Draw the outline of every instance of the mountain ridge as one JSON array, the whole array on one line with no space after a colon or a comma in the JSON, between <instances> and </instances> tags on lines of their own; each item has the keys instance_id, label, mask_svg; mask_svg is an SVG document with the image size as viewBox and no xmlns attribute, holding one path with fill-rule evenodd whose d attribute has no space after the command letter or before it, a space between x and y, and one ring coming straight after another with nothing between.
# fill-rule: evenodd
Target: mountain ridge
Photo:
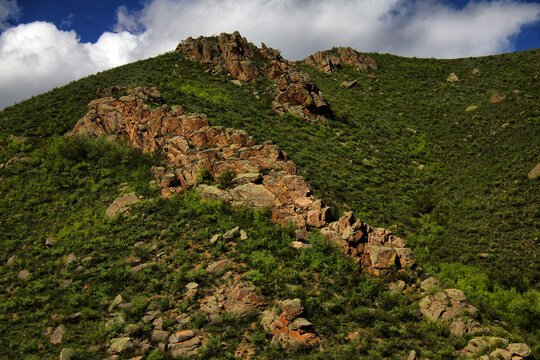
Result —
<instances>
[{"instance_id":1,"label":"mountain ridge","mask_svg":"<svg viewBox=\"0 0 540 360\"><path fill-rule=\"evenodd\" d=\"M332 124L333 127L337 125L336 129L339 129L340 132L342 132L344 128L343 124L347 124L347 121L351 121L345 118L341 109L337 104L336 100L331 99L329 102L335 114L335 119L330 118L326 120L323 120L320 118L314 122L311 122L309 116L306 117L302 116L298 119L303 119L299 122L297 122L297 119L290 115L286 115L281 118L284 121L290 123L285 126L289 126L289 129L292 129L291 125L300 127L305 129L309 129L309 131L322 131L327 135L331 129L327 124ZM276 111L270 106L271 100L275 95L275 91L271 83L265 83L263 78L262 82L260 79L259 83L246 83L241 86L235 85L237 84L229 83L232 85L226 85L228 90L230 94L234 94L235 92L242 93L241 97L242 95L245 99L244 103L247 105L251 102L247 99L247 95L248 96L258 101L256 102L261 104L261 108L269 109L272 111ZM196 83L189 79L189 70L184 70L189 68L187 64L183 64L182 67L173 67L172 72L174 77L178 78L178 81L183 84L181 88L184 94L193 93L191 94L203 95L203 98L208 100L209 99L213 101L215 99L226 100L226 106L233 106L234 102L230 102L227 97L222 97L219 92L213 92L201 87L195 87ZM490 347L490 342L485 342L488 340L481 340L485 338L469 337L472 336L467 334L463 337L459 337L453 338L454 344L454 350L458 350L466 348L470 351L481 349L483 349L478 351L487 351L486 349ZM15 140L4 140L4 143L6 152L1 156L10 156L9 154L17 153L19 155L24 155L27 150L25 150L24 146L30 147L31 149L34 139L31 138L29 143L25 140L16 143ZM352 91L356 92L363 91L367 92L372 90L367 90L368 86L367 87L366 82L371 82L370 86L374 87L376 86L380 86L381 78L385 79L383 75L373 75L372 77L368 77L366 73L366 78L362 77L358 78L358 85L357 85L351 89L346 89L340 90L340 92L347 91ZM456 304L460 304L462 296L461 294L453 294L452 292L448 293L445 291L439 291L435 297L430 298L429 305L433 304L440 300L442 304L443 303L449 301L456 301ZM129 96L128 92L131 91L129 87L124 88L121 86L112 91L106 90L102 90L102 93L109 93L106 95L112 96L111 100L112 102L117 101L122 101L122 96L128 95ZM332 78L332 84L337 84L338 86L341 82L341 78L347 77L355 70L348 68L343 68L345 69L338 70L325 75L333 76L337 76L338 80ZM158 108L163 106L163 101L159 100L159 96L155 96L159 94L152 91L147 91L146 97L149 93L150 103L147 105L150 107L149 111L154 111ZM401 288L402 284L400 281L395 281L392 286L396 286L401 291L410 286L420 286L419 279L414 280L408 279L404 279L405 287ZM478 329L478 325L471 326L468 320L463 322L456 322L459 323L450 327L455 330L450 330L454 331L458 328L462 328L465 333L471 331L476 327ZM24 160L19 163L15 162L9 164L9 165L6 169L11 176L17 176L13 174L11 169L25 169ZM330 341L328 338L328 333L325 332L324 327L320 321L315 318L315 323L315 327L318 331L317 332L322 334L325 341ZM207 80L209 84L221 82L225 83L222 81L228 81L226 77L222 78L219 78L220 74L212 75L208 74ZM438 317L441 313L443 314L446 312L450 313L453 311L447 310L440 310L436 307L432 307L426 314L433 314L429 316L433 316ZM158 341L156 340L152 340L155 335L157 337L164 334L158 332L163 331L154 326L154 330L149 331L145 330L145 334L152 338L150 341ZM314 312L314 308L308 305L307 312L306 314L312 323L314 321L312 318L315 313L320 310ZM250 272L251 275L247 278L258 285L258 281L261 281L257 274L253 272ZM321 84L321 79L328 81L324 77L318 78L318 74L312 72L310 76L312 76L314 80L317 84ZM514 101L513 99L517 96L522 96L518 94L512 95L505 93L502 95L507 97L506 101ZM199 279L198 282L203 284L199 286L202 293L206 293L207 289L203 279L202 283ZM504 351L508 352L510 348L504 346L500 343L501 349L500 347L499 353L506 354ZM213 174L212 178L210 181L214 181L219 180L219 176L221 172L217 172ZM212 341L212 337L203 336L201 342L206 345L210 339ZM218 310L223 308L218 304L224 299L220 300L219 296L215 295L211 295L211 297L214 296L216 301L218 305ZM174 101L173 104L178 104L187 105L185 107L189 109L191 105L187 102L182 103L182 101ZM263 261L264 257L253 262L249 262L250 266L255 266L253 265L259 263L262 265L261 261ZM404 300L405 298L409 299L409 297L415 298L416 294L415 296L412 292L408 295L400 295ZM417 348L419 353L425 352L429 352L428 348L423 347ZM220 121L219 116L209 116L212 122ZM289 148L286 152L290 155L292 155L298 158L297 152L291 152ZM271 332L276 330L277 328L267 325L266 328ZM82 141L80 140L66 140L72 146L77 143L72 141ZM273 115L268 112L265 116L269 116L265 120L273 119ZM123 340L124 344L128 344L133 343L133 339L131 340ZM300 67L306 71L311 71L307 68L304 65L300 64ZM471 341L470 346L463 342L466 339ZM149 194L147 189L142 192L146 196L150 195ZM374 162L375 159L372 158L371 160L367 159L367 163ZM32 164L37 160L29 159L27 160ZM129 212L127 215L126 219L130 218L130 214L132 210L128 210ZM137 208L137 204L133 210L136 214L138 213ZM464 81L461 73L458 81ZM178 109L174 110L180 113L184 111L184 110L176 108ZM299 254L303 254L308 250L300 250ZM403 309L408 309L408 305L406 306L402 303ZM270 259L273 258L268 255L272 253L266 252L268 258ZM306 305L305 304L305 300L309 298L303 298L302 304ZM292 331L288 324L285 328L279 328L284 329L286 328ZM35 154L36 159L40 159L40 155ZM220 240L219 236L216 241L218 245L221 240ZM493 106L500 106L501 102L499 102ZM219 310L217 314L222 314L223 310ZM497 335L503 335L496 329ZM381 66L381 69L388 68L388 66ZM33 271L31 270L30 279L33 279L32 275ZM330 92L326 91L324 93L333 94L333 91ZM133 319L129 312L126 314L132 319ZM160 87L166 85L166 83L161 83ZM166 94L170 94L170 90L166 90ZM237 235L233 235L233 239L237 239ZM289 296L292 294L288 294L289 299L293 298L293 296ZM260 140L261 136L262 135L258 134L257 136ZM206 298L206 302L210 301L210 298ZM276 310L276 314L279 315L279 310ZM412 129L413 131L419 131L417 127L417 129ZM330 144L330 142L327 143L331 146L334 146L334 144ZM11 219L7 224L12 224ZM195 337L192 337L187 340L195 339ZM505 102L504 99L502 103L504 107ZM223 179L224 183L227 183L226 179ZM260 267L258 271L264 271ZM412 131L406 130L414 135ZM354 221L350 221L349 224L354 223ZM237 261L233 261L233 264L236 264ZM215 80L210 80L213 76ZM122 83L117 83L113 85L118 85ZM328 84L324 86L328 89ZM2 192L4 192L6 188L3 188ZM136 221L135 219L132 219L131 222ZM242 243L238 240L238 245ZM17 260L16 264L18 264L20 260ZM177 344L177 342L174 342L170 344ZM493 354L491 356L497 356L499 355ZM190 198L189 191L188 193L188 198ZM236 240L235 241L228 243L230 244L234 243ZM383 336L385 339L388 334ZM453 352L451 351L446 353L449 354ZM334 137L332 137L331 140L334 141ZM167 180L176 180L171 178ZM152 267L155 265L146 265ZM198 341L194 340L192 341L195 343ZM441 81L445 81L444 77ZM252 86L256 88L252 90ZM258 95L260 99L256 99ZM154 104L154 100L158 100ZM83 117L83 113L79 118ZM423 171L419 169L415 171ZM160 178L161 180L165 180L164 178ZM423 320L419 322L423 324ZM144 128L139 129L144 131ZM140 264L145 266L145 263ZM268 275L269 273L263 272L264 273ZM274 321L269 321L270 324ZM517 339L514 334L514 339ZM457 357L457 354L452 355ZM207 92L200 92L204 90ZM207 240L210 238L209 234ZM108 339L112 341L111 337ZM141 205L144 206L150 206L148 205ZM185 76L188 79L184 79ZM443 89L446 86L442 86ZM482 111L481 107L479 111ZM4 122L5 120L4 116L3 118ZM264 124L258 124L261 126ZM351 140L345 140L346 142ZM20 145L14 145L18 143ZM43 159L38 161L44 161ZM310 240L310 244L313 240ZM238 265L232 265L235 267ZM127 292L126 295L130 295ZM421 300L418 297L417 300ZM453 298L455 300L449 300ZM155 331L159 331L154 334ZM461 338L463 340L457 340ZM494 340L495 342L500 340ZM456 86L454 85L449 85L450 86ZM213 186L211 185L205 185L208 186ZM200 71L199 69L195 71ZM344 80L349 80L348 78ZM23 145L26 143L28 145ZM306 162L301 162L304 164ZM228 230L227 228L223 230ZM219 245L220 247L224 245ZM435 286L440 286L439 284ZM439 300L436 299L440 297ZM387 342L385 340L383 343ZM158 354L153 352L152 352L154 354ZM182 77L177 76L181 75ZM301 122L304 122L303 125ZM511 347L515 348L516 346ZM525 95L527 94L525 91ZM397 278L399 279L399 275ZM123 315L124 317L127 315ZM517 350L515 349L511 351ZM431 355L432 357L435 355ZM427 283L426 288L427 290ZM257 94L254 93L257 92ZM335 99L335 97L332 98Z\"/></svg>"}]
</instances>

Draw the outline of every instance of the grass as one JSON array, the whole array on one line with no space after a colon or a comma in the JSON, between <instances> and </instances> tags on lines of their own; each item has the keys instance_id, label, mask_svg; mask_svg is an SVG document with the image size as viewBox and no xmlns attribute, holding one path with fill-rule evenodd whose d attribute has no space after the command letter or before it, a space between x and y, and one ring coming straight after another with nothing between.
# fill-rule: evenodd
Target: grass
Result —
<instances>
[{"instance_id":1,"label":"grass","mask_svg":"<svg viewBox=\"0 0 540 360\"><path fill-rule=\"evenodd\" d=\"M35 358L56 352L39 334L51 324L50 313L70 314L84 308L84 318L73 340L79 346L90 328L94 345L112 335L103 333L102 304L116 295L126 280L134 283L125 296L143 298L164 290L177 295L168 282L156 280L170 276L160 264L134 278L120 261L132 251L135 241L156 242L162 246L178 246L175 266L188 259L178 284L199 276L189 267L202 259L199 250L191 250L192 241L204 241L211 233L238 224L260 235L261 244L237 250L234 257L248 265L249 277L269 297L300 296L312 319L329 337L332 349L345 358L353 350L369 357L385 356L394 345L391 340L402 336L409 347L418 344L433 358L446 358L460 342L443 340L446 329L431 329L414 315L409 323L392 312L403 306L414 314L415 299L406 299L376 319L367 315L368 309L381 294L379 289L372 296L357 288L374 281L351 275L338 284L322 281L323 295L311 295L304 268L323 277L338 278L351 266L320 241L315 255L291 253L286 244L290 239L290 230L275 228L249 211L240 216L226 207L202 203L197 199L144 201L132 217L121 220L104 220L103 211L124 187L148 198L156 197L156 190L148 186L150 165L160 160L105 141L65 140L61 138L85 113L98 88L116 85L157 87L167 104L180 104L188 112L206 112L212 124L244 129L259 141L270 139L288 153L317 195L339 211L351 210L374 225L388 227L408 239L418 262L451 286L461 287L488 318L506 320L507 326L527 337L527 342L537 345L540 304L538 289L538 253L540 188L537 180L527 179L527 172L540 162L538 50L478 58L447 60L405 58L384 54L369 54L380 66L373 79L348 67L329 75L300 64L326 95L336 116L323 124L309 123L291 115L277 116L270 107L272 84L264 81L236 86L225 76L212 76L202 67L172 52L90 76L8 108L0 113L0 164L16 156L28 156L32 159L0 169L0 201L3 251L2 264L15 253L17 260L12 268L2 265L2 344L9 355L32 354ZM367 325L367 335L386 339L381 343L345 342L346 332ZM80 273L64 264L65 257L73 251L96 259ZM24 268L32 271L27 284L16 280L17 272ZM93 282L91 297L80 295L85 282ZM58 246L47 249L43 245L48 235L57 239ZM339 83L358 79L358 84L350 89L340 88ZM152 258L156 252L145 246L138 256ZM284 290L281 277L296 285L295 290ZM489 100L495 92L506 97L493 105ZM461 79L454 84L445 81L452 71ZM74 286L63 289L61 279L72 278ZM22 143L9 138L11 134L28 138ZM322 323L331 315L333 320L327 328ZM331 292L343 295L346 300L337 300ZM471 104L479 107L473 111L464 111ZM192 240L177 244L183 235ZM477 67L481 73L470 74ZM151 284L147 293L142 287ZM270 238L261 235L268 230Z\"/></svg>"}]
</instances>

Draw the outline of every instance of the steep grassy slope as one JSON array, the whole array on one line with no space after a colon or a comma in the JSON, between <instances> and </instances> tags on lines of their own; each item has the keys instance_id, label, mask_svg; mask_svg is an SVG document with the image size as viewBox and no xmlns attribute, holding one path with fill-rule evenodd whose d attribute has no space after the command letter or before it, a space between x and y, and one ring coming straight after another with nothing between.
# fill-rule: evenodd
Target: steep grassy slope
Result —
<instances>
[{"instance_id":1,"label":"steep grassy slope","mask_svg":"<svg viewBox=\"0 0 540 360\"><path fill-rule=\"evenodd\" d=\"M48 326L49 309L24 318L11 315L40 308L52 298L65 296L50 287L72 276L60 258L81 247L103 260L98 250L109 245L109 234L135 230L127 242L118 241L98 274L81 274L66 307L51 302L51 308L69 315L77 309L88 307L87 317L103 324L99 304L88 304L77 297L86 275L96 283L105 280L103 299L114 297L127 279L135 284L124 293L129 298L139 292L150 297L157 289L144 292L141 285L152 281L150 272L136 281L128 277L119 260L129 255L129 246L140 240L152 239L154 230L144 230L145 223L109 222L100 218L104 208L114 199L122 182L148 197L154 194L146 184L150 177L148 166L153 160L104 144L71 144L54 137L66 133L86 111L86 104L95 97L96 89L116 85L157 86L167 104L180 104L189 112L206 112L212 124L245 129L259 141L270 139L285 149L320 197L340 210L351 209L371 224L389 227L408 238L418 261L447 283L464 289L477 305L529 333L538 330L539 314L537 249L540 212L540 188L537 180L529 180L526 173L540 161L539 52L533 51L491 57L455 60L411 59L387 55L369 54L380 65L373 78L348 68L327 76L303 65L328 99L336 117L323 124L308 123L293 116L278 117L271 109L271 83L233 85L225 76L213 76L173 52L88 77L3 110L0 114L0 164L15 156L33 156L30 162L0 169L1 221L5 231L0 235L3 246L2 264L15 253L18 260L16 268L3 267L2 314L10 315L10 329L19 329L4 339L11 352L16 353L16 337L33 324L39 324L28 338L28 352L38 353L38 333ZM161 214L157 222L166 227L175 226L176 208L186 206L188 214L195 205L160 203L149 211ZM436 345L438 333L427 335L419 330L422 346L442 358L462 343ZM29 288L22 284L9 295L7 289L24 266L35 269L40 262L44 268L31 272L40 279ZM349 314L358 306L344 283L341 296L350 297L335 313ZM44 239L51 234L66 242L59 248L43 249ZM195 225L201 240L213 232L203 228L213 226L212 221ZM288 252L284 259L292 269L304 263ZM364 324L375 332L391 328L388 322ZM394 303L386 310L401 308L414 310L414 299L407 299L409 305ZM322 321L334 309L318 314L314 306L307 313ZM232 210L211 207L207 212L215 218ZM274 286L268 297L297 296L294 292L284 294ZM358 79L358 86L348 89L339 87L340 82ZM277 239L287 235L287 230L276 230L262 220ZM341 271L336 263L325 276L340 277ZM493 104L489 101L495 91L507 98ZM461 79L453 84L445 80L452 71ZM380 295L378 291L361 301L368 305ZM249 230L254 215L245 215L248 219L240 225ZM21 143L7 137L11 134L29 137ZM95 343L113 335L97 332ZM364 351L387 351L372 345ZM402 336L414 340L414 329ZM376 334L390 340L396 334ZM162 246L176 246L164 238ZM278 249L264 247L265 255ZM474 111L465 111L469 105L479 106ZM346 329L331 328L343 336ZM148 259L156 254L137 254ZM234 220L219 227L233 226ZM386 340L380 345L391 347ZM470 74L475 67L480 73Z\"/></svg>"}]
</instances>

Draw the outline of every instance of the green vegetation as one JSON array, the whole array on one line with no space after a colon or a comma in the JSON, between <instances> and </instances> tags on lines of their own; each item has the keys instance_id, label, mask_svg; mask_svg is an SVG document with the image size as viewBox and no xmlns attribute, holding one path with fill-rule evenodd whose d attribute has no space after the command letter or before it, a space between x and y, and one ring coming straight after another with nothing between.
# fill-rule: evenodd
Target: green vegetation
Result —
<instances>
[{"instance_id":1,"label":"green vegetation","mask_svg":"<svg viewBox=\"0 0 540 360\"><path fill-rule=\"evenodd\" d=\"M299 251L289 246L294 237L294 230L269 223L267 211L253 212L247 209L235 209L222 203L202 201L194 191L180 198L162 199L147 184L152 178L148 168L156 160L125 145L100 140L51 138L44 147L26 150L33 160L3 169L0 206L12 210L1 212L0 219L4 226L1 238L4 250L1 255L0 340L2 357L37 359L57 357L61 348L49 344L46 329L62 323L67 327L62 346L76 349L75 359L102 358L108 341L122 331L123 322L111 322L107 309L118 294L131 303L131 307L120 311L126 322L140 325L139 336L150 336L150 328L139 319L149 310L183 312L197 302L183 298L184 288L188 282L198 281L200 291L197 300L209 294L216 279L204 270L206 265L224 256L235 261L238 273L248 272L246 278L256 284L269 305L275 299L302 298L306 314L326 343L324 353L310 352L296 354L298 358L319 358L325 354L345 359L354 353L369 358L405 354L412 348L421 349L423 355L438 359L448 358L453 351L463 346L463 339L448 338L446 326L431 324L422 320L415 295L393 295L384 289L384 282L358 274L355 263L341 255L341 251L316 234L309 239L313 248ZM237 319L227 317L216 323L192 314L191 325L212 335L203 357L231 357L247 329L259 356L265 358L284 357L282 350L268 347L269 335L259 329L251 329L250 323L258 320L252 317ZM120 189L144 194L145 200L131 209L129 214L111 219L104 216L105 207L119 194ZM248 233L247 241L210 243L211 235L225 231L238 225ZM130 260L135 257L149 265L136 273ZM346 334L360 329L362 337L352 342L345 341ZM23 268L31 273L25 281L16 278ZM148 351L148 359L160 358L160 352ZM54 238L54 246L45 246L45 239ZM15 256L14 263L5 265L10 256ZM68 254L74 254L76 259L68 260ZM376 302L381 304L376 310L372 308ZM381 341L364 341L379 337Z\"/></svg>"},{"instance_id":2,"label":"green vegetation","mask_svg":"<svg viewBox=\"0 0 540 360\"><path fill-rule=\"evenodd\" d=\"M358 216L376 226L389 227L408 240L419 263L449 286L460 287L488 318L503 319L530 344L538 347L540 310L538 254L540 186L526 175L540 160L539 50L479 58L448 60L406 58L370 53L381 69L361 74L348 67L328 75L301 64L326 96L336 116L323 124L310 123L291 115L277 116L271 108L271 83L265 81L236 86L225 76L212 76L202 67L172 52L90 76L0 111L0 164L16 156L31 158L0 169L1 276L0 281L0 343L4 357L44 358L59 352L40 333L66 319L68 330L66 344L80 345L85 351L80 358L92 358L91 345L101 344L115 335L104 331L106 305L119 293L137 305L126 317L133 320L147 309L151 295L164 293L163 308L178 306L179 290L188 281L212 281L193 269L208 249L213 258L225 254L245 264L248 278L269 298L301 297L310 320L330 344L325 350L346 358L352 353L374 358L389 356L419 346L427 358L451 358L453 350L463 346L465 340L447 339L447 329L420 321L414 297L388 295L378 282L356 274L351 264L315 235L313 252L290 250L291 230L274 227L262 214L202 201L190 193L182 199L161 200L147 182L151 179L150 166L160 160L106 140L60 139L86 113L88 102L95 98L97 89L117 85L157 87L167 104L180 104L188 112L207 113L211 124L244 129L258 141L270 140L282 146L319 197L339 211L352 209ZM123 191L144 195L145 199L129 216L107 221L103 210ZM206 244L211 235L238 225L250 233L250 241L233 250L226 243ZM135 252L140 259L151 261L159 252L171 250L167 261L133 274L123 260ZM231 319L227 331L211 343L226 341L229 353L241 339L244 326ZM346 342L346 334L361 327L367 332L358 341ZM29 281L16 280L19 270L29 269ZM358 85L349 89L340 88L339 83L358 79ZM266 335L252 333L256 345L267 342ZM80 259L74 265L64 263L71 251ZM261 346L261 354L271 359L275 351ZM506 97L500 102L489 103L494 92ZM445 81L452 71L460 77L458 83ZM224 175L217 183L226 188L232 179ZM43 243L51 235L57 243L48 249ZM15 254L16 262L8 268L5 261ZM76 311L82 313L75 322L67 318ZM22 143L8 135L26 136ZM316 358L315 352L297 355ZM479 106L473 111L464 110L471 105ZM214 327L200 319L200 326ZM372 311L373 303L385 304ZM201 182L213 181L201 174ZM71 278L69 287L61 283ZM366 341L374 337L383 342ZM90 255L89 263L80 262ZM147 358L160 358L154 353Z\"/></svg>"}]
</instances>

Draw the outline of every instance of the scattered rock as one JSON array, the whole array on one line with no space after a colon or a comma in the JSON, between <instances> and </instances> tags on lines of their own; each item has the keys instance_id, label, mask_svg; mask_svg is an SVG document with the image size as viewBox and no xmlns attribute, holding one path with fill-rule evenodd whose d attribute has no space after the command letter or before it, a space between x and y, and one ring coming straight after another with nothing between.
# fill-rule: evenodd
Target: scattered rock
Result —
<instances>
[{"instance_id":1,"label":"scattered rock","mask_svg":"<svg viewBox=\"0 0 540 360\"><path fill-rule=\"evenodd\" d=\"M409 353L407 360L415 360L417 359L417 355L415 350L411 350Z\"/></svg>"},{"instance_id":2,"label":"scattered rock","mask_svg":"<svg viewBox=\"0 0 540 360\"><path fill-rule=\"evenodd\" d=\"M153 330L151 336L152 341L159 343L163 343L167 341L169 337L169 332L164 330Z\"/></svg>"},{"instance_id":3,"label":"scattered rock","mask_svg":"<svg viewBox=\"0 0 540 360\"><path fill-rule=\"evenodd\" d=\"M526 344L522 343L513 343L509 345L508 346L508 350L514 355L520 356L524 358L528 358L532 355L532 351L530 349Z\"/></svg>"},{"instance_id":4,"label":"scattered rock","mask_svg":"<svg viewBox=\"0 0 540 360\"><path fill-rule=\"evenodd\" d=\"M510 123L506 122L507 123L503 123L501 126L501 128L504 128L502 129L509 127L510 125Z\"/></svg>"},{"instance_id":5,"label":"scattered rock","mask_svg":"<svg viewBox=\"0 0 540 360\"><path fill-rule=\"evenodd\" d=\"M342 82L340 85L341 87L346 88L350 88L356 85L358 81L358 80L355 79L355 80L348 82Z\"/></svg>"},{"instance_id":6,"label":"scattered rock","mask_svg":"<svg viewBox=\"0 0 540 360\"><path fill-rule=\"evenodd\" d=\"M75 254L74 253L70 253L67 257L65 261L66 265L68 265L75 261L77 258Z\"/></svg>"},{"instance_id":7,"label":"scattered rock","mask_svg":"<svg viewBox=\"0 0 540 360\"><path fill-rule=\"evenodd\" d=\"M186 285L186 295L185 293L186 298L190 299L195 297L198 291L198 284L194 282L191 282Z\"/></svg>"},{"instance_id":8,"label":"scattered rock","mask_svg":"<svg viewBox=\"0 0 540 360\"><path fill-rule=\"evenodd\" d=\"M224 234L223 237L224 239L229 240L233 239L239 232L239 227L233 227L235 228L231 229Z\"/></svg>"},{"instance_id":9,"label":"scattered rock","mask_svg":"<svg viewBox=\"0 0 540 360\"><path fill-rule=\"evenodd\" d=\"M108 309L109 313L117 306L123 302L123 298L121 294L118 294L114 299L110 305Z\"/></svg>"},{"instance_id":10,"label":"scattered rock","mask_svg":"<svg viewBox=\"0 0 540 360\"><path fill-rule=\"evenodd\" d=\"M213 244L215 244L221 237L222 239L222 234L215 234L215 236L214 234L210 240L210 243Z\"/></svg>"},{"instance_id":11,"label":"scattered rock","mask_svg":"<svg viewBox=\"0 0 540 360\"><path fill-rule=\"evenodd\" d=\"M230 81L235 85L240 86L242 86L242 82L238 80L235 79L233 80Z\"/></svg>"},{"instance_id":12,"label":"scattered rock","mask_svg":"<svg viewBox=\"0 0 540 360\"><path fill-rule=\"evenodd\" d=\"M124 328L124 333L127 335L134 335L140 331L140 327L136 324L127 324Z\"/></svg>"},{"instance_id":13,"label":"scattered rock","mask_svg":"<svg viewBox=\"0 0 540 360\"><path fill-rule=\"evenodd\" d=\"M296 249L308 248L312 248L312 246L311 244L307 244L303 242L297 241L293 241L291 244L292 247Z\"/></svg>"},{"instance_id":14,"label":"scattered rock","mask_svg":"<svg viewBox=\"0 0 540 360\"><path fill-rule=\"evenodd\" d=\"M273 335L272 343L275 344L279 342L285 350L290 352L296 350L302 346L315 346L319 341L319 336L312 331L312 324L306 319L299 317L303 311L303 307L299 298L291 300L285 300L280 303L281 314L275 309L264 311L261 323L264 329Z\"/></svg>"},{"instance_id":15,"label":"scattered rock","mask_svg":"<svg viewBox=\"0 0 540 360\"><path fill-rule=\"evenodd\" d=\"M220 274L224 272L228 267L232 266L232 262L230 260L226 259L222 259L212 263L207 266L206 271L211 274Z\"/></svg>"},{"instance_id":16,"label":"scattered rock","mask_svg":"<svg viewBox=\"0 0 540 360\"><path fill-rule=\"evenodd\" d=\"M19 280L26 280L30 274L29 270L25 269L24 269L19 272L17 277L18 277Z\"/></svg>"},{"instance_id":17,"label":"scattered rock","mask_svg":"<svg viewBox=\"0 0 540 360\"><path fill-rule=\"evenodd\" d=\"M528 178L531 179L537 179L535 178L540 177L540 163L538 163L528 174Z\"/></svg>"},{"instance_id":18,"label":"scattered rock","mask_svg":"<svg viewBox=\"0 0 540 360\"><path fill-rule=\"evenodd\" d=\"M478 107L479 106L472 105L470 106L468 106L465 111L468 112L476 110Z\"/></svg>"},{"instance_id":19,"label":"scattered rock","mask_svg":"<svg viewBox=\"0 0 540 360\"><path fill-rule=\"evenodd\" d=\"M64 325L62 324L55 328L55 329L51 335L50 339L50 343L53 345L58 345L62 343L62 339L64 335L66 330Z\"/></svg>"},{"instance_id":20,"label":"scattered rock","mask_svg":"<svg viewBox=\"0 0 540 360\"><path fill-rule=\"evenodd\" d=\"M10 266L15 262L16 258L16 256L15 255L11 256L8 260L7 259L6 266Z\"/></svg>"},{"instance_id":21,"label":"scattered rock","mask_svg":"<svg viewBox=\"0 0 540 360\"><path fill-rule=\"evenodd\" d=\"M63 348L60 354L59 359L60 360L72 360L75 354L74 350L71 348Z\"/></svg>"},{"instance_id":22,"label":"scattered rock","mask_svg":"<svg viewBox=\"0 0 540 360\"><path fill-rule=\"evenodd\" d=\"M113 217L120 213L126 213L131 205L135 204L135 203L139 202L139 197L133 193L128 193L130 194L125 194L116 199L106 210L105 214L109 217Z\"/></svg>"},{"instance_id":23,"label":"scattered rock","mask_svg":"<svg viewBox=\"0 0 540 360\"><path fill-rule=\"evenodd\" d=\"M473 75L480 73L480 70L478 68L474 68L471 72L472 76Z\"/></svg>"},{"instance_id":24,"label":"scattered rock","mask_svg":"<svg viewBox=\"0 0 540 360\"><path fill-rule=\"evenodd\" d=\"M396 293L400 293L404 291L406 286L406 283L402 280L400 280L395 283L393 282L388 284L387 287L390 292Z\"/></svg>"},{"instance_id":25,"label":"scattered rock","mask_svg":"<svg viewBox=\"0 0 540 360\"><path fill-rule=\"evenodd\" d=\"M499 93L494 93L491 98L490 101L490 103L495 103L500 101L504 99L505 97L498 94Z\"/></svg>"},{"instance_id":26,"label":"scattered rock","mask_svg":"<svg viewBox=\"0 0 540 360\"><path fill-rule=\"evenodd\" d=\"M119 337L111 339L111 343L107 352L110 354L120 354L124 352L130 351L133 347L133 342L131 338L129 337Z\"/></svg>"},{"instance_id":27,"label":"scattered rock","mask_svg":"<svg viewBox=\"0 0 540 360\"><path fill-rule=\"evenodd\" d=\"M511 352L507 351L509 350L503 349L497 348L497 349L490 353L490 359L496 359L507 360L511 360L512 356Z\"/></svg>"},{"instance_id":28,"label":"scattered rock","mask_svg":"<svg viewBox=\"0 0 540 360\"><path fill-rule=\"evenodd\" d=\"M430 289L437 288L442 288L442 286L441 282L437 279L432 277L428 277L428 278L422 281L420 285L421 289L424 291L429 291Z\"/></svg>"},{"instance_id":29,"label":"scattered rock","mask_svg":"<svg viewBox=\"0 0 540 360\"><path fill-rule=\"evenodd\" d=\"M455 73L451 73L446 80L448 82L455 82L459 81L459 79L458 77Z\"/></svg>"},{"instance_id":30,"label":"scattered rock","mask_svg":"<svg viewBox=\"0 0 540 360\"><path fill-rule=\"evenodd\" d=\"M433 321L439 320L450 320L455 318L459 315L466 312L472 313L476 312L476 309L466 303L466 298L463 292L457 289L447 289L437 293L434 295L429 295L420 300L419 304L421 313L429 319Z\"/></svg>"},{"instance_id":31,"label":"scattered rock","mask_svg":"<svg viewBox=\"0 0 540 360\"><path fill-rule=\"evenodd\" d=\"M257 289L253 286L240 281L229 285L225 290L224 294L225 298L223 304L224 309L230 314L236 316L242 316L249 313L257 312L262 303L261 297L257 294Z\"/></svg>"},{"instance_id":32,"label":"scattered rock","mask_svg":"<svg viewBox=\"0 0 540 360\"><path fill-rule=\"evenodd\" d=\"M45 244L47 247L51 247L54 246L55 242L53 238L52 237L48 237L45 242Z\"/></svg>"},{"instance_id":33,"label":"scattered rock","mask_svg":"<svg viewBox=\"0 0 540 360\"><path fill-rule=\"evenodd\" d=\"M240 239L243 240L247 240L248 236L246 232L247 231L241 230L240 231Z\"/></svg>"},{"instance_id":34,"label":"scattered rock","mask_svg":"<svg viewBox=\"0 0 540 360\"><path fill-rule=\"evenodd\" d=\"M132 273L136 273L146 268L151 265L148 263L143 263L138 265L137 265L131 268L130 270Z\"/></svg>"}]
</instances>

